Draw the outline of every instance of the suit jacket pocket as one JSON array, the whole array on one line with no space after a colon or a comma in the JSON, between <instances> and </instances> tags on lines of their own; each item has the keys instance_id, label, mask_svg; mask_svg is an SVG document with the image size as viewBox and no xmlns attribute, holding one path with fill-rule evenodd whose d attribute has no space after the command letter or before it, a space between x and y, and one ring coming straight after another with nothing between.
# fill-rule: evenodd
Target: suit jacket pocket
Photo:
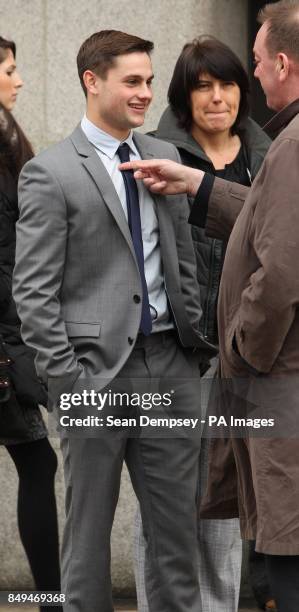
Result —
<instances>
[{"instance_id":1,"label":"suit jacket pocket","mask_svg":"<svg viewBox=\"0 0 299 612\"><path fill-rule=\"evenodd\" d=\"M92 323L86 322L76 322L66 321L65 323L68 337L99 337L100 335L101 323L99 322Z\"/></svg>"}]
</instances>

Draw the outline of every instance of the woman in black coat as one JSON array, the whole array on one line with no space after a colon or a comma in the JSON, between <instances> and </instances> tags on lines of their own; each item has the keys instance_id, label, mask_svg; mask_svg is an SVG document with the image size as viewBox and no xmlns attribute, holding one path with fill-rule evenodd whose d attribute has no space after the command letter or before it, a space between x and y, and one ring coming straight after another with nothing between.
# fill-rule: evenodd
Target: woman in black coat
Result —
<instances>
[{"instance_id":1,"label":"woman in black coat","mask_svg":"<svg viewBox=\"0 0 299 612\"><path fill-rule=\"evenodd\" d=\"M46 395L36 376L34 366L34 354L22 341L20 333L20 323L12 296L12 276L15 254L15 224L18 218L17 185L19 173L24 163L34 155L30 144L10 112L13 107L22 82L17 72L15 61L16 49L15 44L0 37L0 443L5 446L15 465L19 478L18 503L18 519L20 535L32 571L37 591L60 591L60 577L58 535L56 504L54 489L54 479L57 467L57 458L47 438L47 431L41 415L38 403L46 403ZM58 606L51 609L62 611L62 607ZM43 611L49 608L41 607Z\"/></svg>"}]
</instances>

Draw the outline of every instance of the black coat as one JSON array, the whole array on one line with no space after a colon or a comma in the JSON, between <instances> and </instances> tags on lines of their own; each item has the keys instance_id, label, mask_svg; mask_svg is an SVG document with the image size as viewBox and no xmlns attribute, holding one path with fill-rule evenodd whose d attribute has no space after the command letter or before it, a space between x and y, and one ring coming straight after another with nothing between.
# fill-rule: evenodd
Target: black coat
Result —
<instances>
[{"instance_id":1,"label":"black coat","mask_svg":"<svg viewBox=\"0 0 299 612\"><path fill-rule=\"evenodd\" d=\"M21 394L17 396L13 391L8 402L0 402L0 444L11 444L35 440L45 437L47 433L36 399L42 397L41 388L35 373L33 360L34 356L31 350L26 347L22 341L20 331L20 322L12 295L12 277L15 259L15 248L16 236L15 225L18 217L17 188L16 181L8 173L0 175L0 332L3 342L3 350L10 356L14 357L14 363L7 370L8 376L13 382L15 390L19 389ZM29 390L29 396L23 393Z\"/></svg>"},{"instance_id":2,"label":"black coat","mask_svg":"<svg viewBox=\"0 0 299 612\"><path fill-rule=\"evenodd\" d=\"M8 340L13 337L20 338L20 323L12 296L12 276L15 258L15 243L16 237L15 226L18 216L17 191L16 183L8 173L0 175L0 332L4 339Z\"/></svg>"},{"instance_id":3,"label":"black coat","mask_svg":"<svg viewBox=\"0 0 299 612\"><path fill-rule=\"evenodd\" d=\"M197 260L197 273L201 294L201 303L203 314L200 324L202 333L209 342L218 345L217 317L217 305L219 286L225 252L225 245L219 240L212 239L206 236L204 229L192 226L192 234ZM172 143L178 148L182 161L186 165L206 171L212 172L212 166L211 162L199 145L188 132L177 125L177 119L169 107L164 112L160 120L157 130L152 135ZM259 126L252 120L248 118L242 137L242 143L245 149L246 155L247 171L252 181L254 179L262 163L271 141ZM189 205L192 206L192 198Z\"/></svg>"}]
</instances>

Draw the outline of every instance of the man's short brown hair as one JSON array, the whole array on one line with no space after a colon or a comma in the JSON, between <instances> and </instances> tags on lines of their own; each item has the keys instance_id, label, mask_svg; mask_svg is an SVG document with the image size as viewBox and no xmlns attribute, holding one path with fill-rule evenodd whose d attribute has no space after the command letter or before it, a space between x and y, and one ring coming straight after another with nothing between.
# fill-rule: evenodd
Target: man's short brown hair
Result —
<instances>
[{"instance_id":1,"label":"man's short brown hair","mask_svg":"<svg viewBox=\"0 0 299 612\"><path fill-rule=\"evenodd\" d=\"M112 30L102 30L91 35L88 39L84 41L79 50L77 60L78 73L83 90L86 97L87 93L83 79L83 75L86 70L90 70L94 72L104 80L109 69L114 66L117 56L123 55L135 52L144 52L150 54L154 47L153 42L120 31Z\"/></svg>"},{"instance_id":2,"label":"man's short brown hair","mask_svg":"<svg viewBox=\"0 0 299 612\"><path fill-rule=\"evenodd\" d=\"M266 4L259 12L257 21L261 24L267 23L268 28L266 40L266 46L271 56L281 52L285 53L299 63L299 0L281 0L273 4Z\"/></svg>"}]
</instances>

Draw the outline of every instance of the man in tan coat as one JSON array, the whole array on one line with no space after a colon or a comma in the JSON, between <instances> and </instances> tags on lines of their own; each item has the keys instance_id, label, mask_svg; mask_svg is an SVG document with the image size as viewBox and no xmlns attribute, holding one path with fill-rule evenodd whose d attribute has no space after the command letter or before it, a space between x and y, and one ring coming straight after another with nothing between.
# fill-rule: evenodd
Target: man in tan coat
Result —
<instances>
[{"instance_id":1,"label":"man in tan coat","mask_svg":"<svg viewBox=\"0 0 299 612\"><path fill-rule=\"evenodd\" d=\"M267 126L276 137L251 188L242 187L165 160L132 163L136 178L141 178L152 191L166 194L186 192L196 197L189 221L194 224L205 226L207 235L229 240L223 272L219 298L219 333L222 378L245 382L245 394L250 396L255 412L274 423L273 434L265 425L262 437L254 437L251 432L242 437L235 437L231 429L235 468L226 470L226 460L230 459L229 449L223 440L214 440L212 446L209 490L205 507L205 516L227 518L239 513L243 538L256 540L256 550L265 553L272 588L280 612L298 612L299 607L299 361L299 0L283 0L265 6L259 13L260 28L254 45L255 75L260 81L267 99L268 106L278 112ZM243 416L244 392L230 406L231 410L239 406ZM238 483L237 494L234 480L227 481L234 474Z\"/></svg>"}]
</instances>

